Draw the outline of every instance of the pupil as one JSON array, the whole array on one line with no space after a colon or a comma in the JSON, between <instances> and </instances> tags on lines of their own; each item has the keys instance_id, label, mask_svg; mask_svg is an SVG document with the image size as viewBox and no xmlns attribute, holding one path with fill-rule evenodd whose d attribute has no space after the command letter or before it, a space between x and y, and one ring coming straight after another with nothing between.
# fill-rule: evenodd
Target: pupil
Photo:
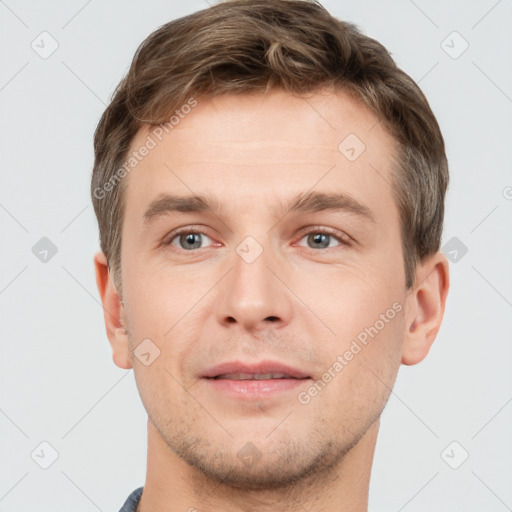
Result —
<instances>
[{"instance_id":1,"label":"pupil","mask_svg":"<svg viewBox=\"0 0 512 512\"><path fill-rule=\"evenodd\" d=\"M318 244L323 248L328 247L329 243L328 237L331 236L323 233L316 233L318 234L311 235L313 242L318 245Z\"/></svg>"},{"instance_id":2,"label":"pupil","mask_svg":"<svg viewBox=\"0 0 512 512\"><path fill-rule=\"evenodd\" d=\"M193 246L192 248L198 248L200 245L199 234L191 233L184 235L185 241L185 245L189 244ZM185 248L191 248L189 247L191 246L187 247Z\"/></svg>"}]
</instances>

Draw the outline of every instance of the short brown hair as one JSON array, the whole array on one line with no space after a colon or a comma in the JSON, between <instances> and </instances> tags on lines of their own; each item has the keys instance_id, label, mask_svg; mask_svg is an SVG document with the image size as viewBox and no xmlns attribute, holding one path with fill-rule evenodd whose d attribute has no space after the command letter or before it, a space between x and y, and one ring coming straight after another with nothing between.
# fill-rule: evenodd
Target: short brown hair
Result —
<instances>
[{"instance_id":1,"label":"short brown hair","mask_svg":"<svg viewBox=\"0 0 512 512\"><path fill-rule=\"evenodd\" d=\"M316 0L230 0L170 22L157 29L139 46L127 75L121 80L99 122L94 135L95 158L91 186L92 200L99 225L101 249L106 256L117 289L121 294L121 231L124 214L124 187L118 171L123 167L134 136L143 125L155 126L169 120L169 116L193 97L260 92L276 87L294 94L306 94L325 87L345 91L372 110L396 141L396 168L393 173L393 193L401 218L402 241L407 289L414 284L416 264L439 250L444 212L444 198L448 182L448 166L442 134L425 96L414 81L397 66L386 49L375 40L361 33L354 24L333 18Z\"/></svg>"}]
</instances>

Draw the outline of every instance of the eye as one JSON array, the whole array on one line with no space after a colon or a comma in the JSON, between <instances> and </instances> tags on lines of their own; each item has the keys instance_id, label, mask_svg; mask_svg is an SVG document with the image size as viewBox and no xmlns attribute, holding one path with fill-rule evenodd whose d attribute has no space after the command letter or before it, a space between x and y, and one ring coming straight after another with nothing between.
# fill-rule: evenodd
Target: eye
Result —
<instances>
[{"instance_id":1,"label":"eye","mask_svg":"<svg viewBox=\"0 0 512 512\"><path fill-rule=\"evenodd\" d=\"M175 232L165 241L164 240L163 245L168 246L173 246L183 250L190 251L196 249L200 249L205 247L202 244L206 239L212 242L212 241L204 232L200 231L193 231L189 229Z\"/></svg>"},{"instance_id":2,"label":"eye","mask_svg":"<svg viewBox=\"0 0 512 512\"><path fill-rule=\"evenodd\" d=\"M338 246L339 245L348 245L349 243L348 236L330 230L325 228L317 229L315 228L300 239L302 240L306 239L307 247L314 249L326 249Z\"/></svg>"},{"instance_id":3,"label":"eye","mask_svg":"<svg viewBox=\"0 0 512 512\"><path fill-rule=\"evenodd\" d=\"M206 243L214 241L202 231L197 229L194 230L187 228L172 233L162 244L165 246L172 246L178 250L191 251L204 248L211 244ZM326 228L314 228L301 237L300 241L305 240L308 248L315 249L327 249L342 245L350 245L350 237L337 231ZM305 245L299 243L300 247Z\"/></svg>"}]
</instances>

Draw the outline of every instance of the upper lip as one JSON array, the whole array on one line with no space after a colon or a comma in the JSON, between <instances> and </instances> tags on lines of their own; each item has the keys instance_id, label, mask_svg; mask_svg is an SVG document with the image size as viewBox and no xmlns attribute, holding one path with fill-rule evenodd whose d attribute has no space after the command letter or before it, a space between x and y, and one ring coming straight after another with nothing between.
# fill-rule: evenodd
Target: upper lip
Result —
<instances>
[{"instance_id":1,"label":"upper lip","mask_svg":"<svg viewBox=\"0 0 512 512\"><path fill-rule=\"evenodd\" d=\"M278 373L286 374L292 378L308 378L309 375L300 370L276 361L266 360L255 363L245 363L238 361L225 362L212 367L204 371L201 377L206 378L211 378L226 374L241 373L257 374Z\"/></svg>"}]
</instances>

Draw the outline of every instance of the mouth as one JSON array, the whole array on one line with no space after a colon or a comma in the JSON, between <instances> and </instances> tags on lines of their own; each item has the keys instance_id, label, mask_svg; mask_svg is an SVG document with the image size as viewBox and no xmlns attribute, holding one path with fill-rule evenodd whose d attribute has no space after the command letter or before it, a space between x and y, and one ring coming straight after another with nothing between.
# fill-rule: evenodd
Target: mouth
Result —
<instances>
[{"instance_id":1,"label":"mouth","mask_svg":"<svg viewBox=\"0 0 512 512\"><path fill-rule=\"evenodd\" d=\"M217 380L220 379L226 379L242 381L245 380L263 380L286 379L306 379L310 377L295 377L288 374L282 373L225 373L227 374L218 375L212 378Z\"/></svg>"},{"instance_id":2,"label":"mouth","mask_svg":"<svg viewBox=\"0 0 512 512\"><path fill-rule=\"evenodd\" d=\"M222 363L214 366L204 371L200 376L204 378L240 380L262 380L285 379L300 379L311 378L308 374L302 370L293 367L277 361L267 360L257 362L251 362L231 361Z\"/></svg>"},{"instance_id":3,"label":"mouth","mask_svg":"<svg viewBox=\"0 0 512 512\"><path fill-rule=\"evenodd\" d=\"M302 385L312 377L305 372L276 361L264 361L257 363L243 363L238 360L217 365L205 371L201 376L209 384L208 388L219 396L247 400L256 400L269 399L291 391Z\"/></svg>"}]
</instances>

